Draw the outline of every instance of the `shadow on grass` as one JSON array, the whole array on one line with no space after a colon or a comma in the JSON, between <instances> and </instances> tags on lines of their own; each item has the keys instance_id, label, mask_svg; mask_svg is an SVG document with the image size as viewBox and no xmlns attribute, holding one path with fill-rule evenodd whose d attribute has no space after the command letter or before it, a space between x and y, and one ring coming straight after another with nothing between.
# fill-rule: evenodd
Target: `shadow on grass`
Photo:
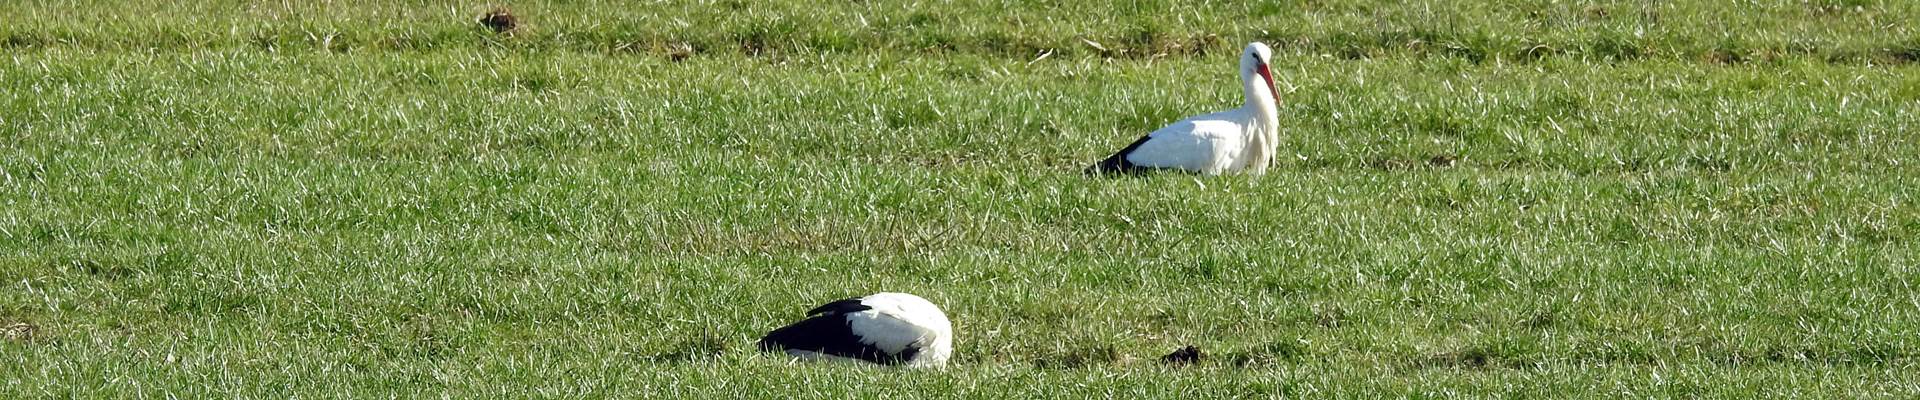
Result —
<instances>
[{"instance_id":1,"label":"shadow on grass","mask_svg":"<svg viewBox=\"0 0 1920 400\"><path fill-rule=\"evenodd\" d=\"M730 344L717 336L709 334L683 340L663 352L643 355L639 357L642 361L656 363L674 363L705 362L717 359L728 350Z\"/></svg>"},{"instance_id":2,"label":"shadow on grass","mask_svg":"<svg viewBox=\"0 0 1920 400\"><path fill-rule=\"evenodd\" d=\"M1089 346L1078 347L1040 356L1033 359L1033 363L1036 368L1049 369L1072 369L1102 367L1116 367L1130 363L1132 358L1120 352L1114 347L1110 345Z\"/></svg>"}]
</instances>

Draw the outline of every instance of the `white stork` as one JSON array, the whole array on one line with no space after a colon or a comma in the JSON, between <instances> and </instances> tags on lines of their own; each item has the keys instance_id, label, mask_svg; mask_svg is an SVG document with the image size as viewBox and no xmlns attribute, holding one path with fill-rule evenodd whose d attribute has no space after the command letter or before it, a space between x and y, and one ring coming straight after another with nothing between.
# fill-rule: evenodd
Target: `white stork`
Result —
<instances>
[{"instance_id":1,"label":"white stork","mask_svg":"<svg viewBox=\"0 0 1920 400\"><path fill-rule=\"evenodd\" d=\"M1176 170L1209 175L1239 172L1262 175L1274 157L1278 140L1277 123L1277 94L1269 68L1271 50L1264 43L1254 42L1246 47L1240 59L1240 74L1246 99L1243 107L1188 118L1151 132L1108 158L1088 168L1087 173L1136 173L1157 169Z\"/></svg>"},{"instance_id":2,"label":"white stork","mask_svg":"<svg viewBox=\"0 0 1920 400\"><path fill-rule=\"evenodd\" d=\"M852 360L884 365L902 365L910 368L943 366L951 355L953 334L950 322L937 306L918 296L902 293L877 293L866 297L845 299L831 302L808 311L808 318L770 332L758 344L763 351L781 351L789 355L807 359Z\"/></svg>"}]
</instances>

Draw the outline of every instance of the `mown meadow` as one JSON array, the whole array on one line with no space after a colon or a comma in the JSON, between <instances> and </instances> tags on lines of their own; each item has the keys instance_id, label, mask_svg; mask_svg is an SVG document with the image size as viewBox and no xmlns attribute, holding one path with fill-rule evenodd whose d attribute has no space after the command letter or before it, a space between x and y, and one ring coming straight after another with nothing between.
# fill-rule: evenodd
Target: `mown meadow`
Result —
<instances>
[{"instance_id":1,"label":"mown meadow","mask_svg":"<svg viewBox=\"0 0 1920 400\"><path fill-rule=\"evenodd\" d=\"M0 8L0 196L0 397L666 397L1161 398L1165 397L1902 398L1920 397L1920 205L1920 2L1855 0L1701 2L1413 0L1271 2L1095 1L535 1L508 3L51 0L1 3ZM1240 105L1234 58L1247 41L1271 43L1282 97L1280 158L1266 176L1087 177L1079 169L1171 120ZM798 362L754 351L753 340L821 302L879 291L911 291L943 306L957 327L954 365L926 372ZM518 18L515 30L497 34L474 19L501 4ZM1208 353L1193 366L1162 366L1157 357L1190 344Z\"/></svg>"}]
</instances>

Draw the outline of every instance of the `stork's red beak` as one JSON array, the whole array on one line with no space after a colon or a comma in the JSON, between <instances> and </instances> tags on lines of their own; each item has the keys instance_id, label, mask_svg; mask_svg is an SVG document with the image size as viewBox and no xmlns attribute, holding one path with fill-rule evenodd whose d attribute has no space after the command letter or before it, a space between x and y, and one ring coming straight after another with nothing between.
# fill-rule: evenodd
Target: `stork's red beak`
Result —
<instances>
[{"instance_id":1,"label":"stork's red beak","mask_svg":"<svg viewBox=\"0 0 1920 400\"><path fill-rule=\"evenodd\" d=\"M1258 67L1257 73L1262 77L1272 93L1276 105L1278 105L1280 96L1278 94L1278 90L1273 81L1268 64L1263 62Z\"/></svg>"}]
</instances>

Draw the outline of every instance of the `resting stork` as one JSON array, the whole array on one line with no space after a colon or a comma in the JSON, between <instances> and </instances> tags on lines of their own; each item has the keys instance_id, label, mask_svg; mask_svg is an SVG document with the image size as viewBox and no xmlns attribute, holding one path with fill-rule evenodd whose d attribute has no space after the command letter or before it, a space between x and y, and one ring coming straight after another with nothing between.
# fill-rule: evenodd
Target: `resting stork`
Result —
<instances>
[{"instance_id":1,"label":"resting stork","mask_svg":"<svg viewBox=\"0 0 1920 400\"><path fill-rule=\"evenodd\" d=\"M918 296L902 293L879 293L868 296L834 301L808 311L808 318L770 332L758 344L763 351L781 351L789 355L807 359L849 360L878 364L912 367L941 367L951 356L953 335L950 322L937 306Z\"/></svg>"},{"instance_id":2,"label":"resting stork","mask_svg":"<svg viewBox=\"0 0 1920 400\"><path fill-rule=\"evenodd\" d=\"M1278 140L1277 123L1277 91L1274 86L1269 66L1272 51L1264 44L1255 41L1246 47L1240 59L1240 74L1246 99L1243 107L1188 118L1151 132L1118 152L1088 168L1086 173L1138 173L1153 170L1175 170L1210 175L1240 172L1261 175L1271 164Z\"/></svg>"}]
</instances>

